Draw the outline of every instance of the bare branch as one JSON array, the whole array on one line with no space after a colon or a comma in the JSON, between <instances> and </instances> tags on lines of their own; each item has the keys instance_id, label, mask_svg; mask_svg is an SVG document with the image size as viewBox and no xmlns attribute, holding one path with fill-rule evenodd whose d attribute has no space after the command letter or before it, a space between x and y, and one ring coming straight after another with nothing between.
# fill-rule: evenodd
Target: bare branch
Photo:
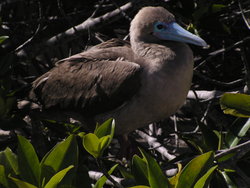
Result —
<instances>
[{"instance_id":1,"label":"bare branch","mask_svg":"<svg viewBox=\"0 0 250 188\"><path fill-rule=\"evenodd\" d=\"M107 22L111 22L119 18L119 14L121 17L121 11L127 11L127 10L132 8L134 3L130 2L118 8L99 17L95 18L90 17L82 23L74 27L67 30L66 31L55 36L42 43L38 44L34 46L30 46L19 51L18 54L20 56L29 52L30 52L30 56L34 57L37 53L40 53L46 49L52 46L72 40L76 38L76 30L78 35L83 35L87 33L90 28L93 28L98 29L96 28L104 26Z\"/></svg>"},{"instance_id":2,"label":"bare branch","mask_svg":"<svg viewBox=\"0 0 250 188\"><path fill-rule=\"evenodd\" d=\"M134 131L146 142L148 143L148 145L152 147L168 160L172 160L172 159L176 158L176 156L169 153L167 149L166 148L162 146L162 144L157 141L157 138L155 138L151 136L150 136L143 132L139 130Z\"/></svg>"}]
</instances>

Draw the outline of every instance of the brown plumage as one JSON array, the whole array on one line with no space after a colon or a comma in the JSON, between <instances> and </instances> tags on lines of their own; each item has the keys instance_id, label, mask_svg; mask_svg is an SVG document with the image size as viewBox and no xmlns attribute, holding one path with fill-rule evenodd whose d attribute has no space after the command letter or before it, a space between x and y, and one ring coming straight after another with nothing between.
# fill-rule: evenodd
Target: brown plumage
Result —
<instances>
[{"instance_id":1,"label":"brown plumage","mask_svg":"<svg viewBox=\"0 0 250 188\"><path fill-rule=\"evenodd\" d=\"M113 39L96 46L87 51L81 53L59 61L54 68L34 81L30 97L37 100L43 105L44 110L55 109L63 111L72 111L85 119L99 122L100 123L111 117L115 119L116 123L117 134L123 134L147 125L152 122L158 121L173 114L183 103L190 86L192 77L193 59L192 52L188 46L181 42L162 40L162 35L161 28L166 26L159 26L158 23L171 24L174 22L174 16L165 9L161 7L145 7L139 11L131 23L130 31L131 45L127 42L117 39ZM87 125L91 127L95 125Z\"/></svg>"}]
</instances>

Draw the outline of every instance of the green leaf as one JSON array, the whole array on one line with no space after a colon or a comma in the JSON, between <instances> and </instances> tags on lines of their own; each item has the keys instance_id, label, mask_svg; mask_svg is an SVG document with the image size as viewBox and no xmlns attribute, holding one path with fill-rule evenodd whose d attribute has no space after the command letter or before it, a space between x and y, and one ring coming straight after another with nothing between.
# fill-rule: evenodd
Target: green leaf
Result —
<instances>
[{"instance_id":1,"label":"green leaf","mask_svg":"<svg viewBox=\"0 0 250 188\"><path fill-rule=\"evenodd\" d=\"M169 183L171 188L174 188L178 183L179 177L181 173L182 165L179 163L177 164L178 168L178 173L174 176L169 179Z\"/></svg>"},{"instance_id":2,"label":"green leaf","mask_svg":"<svg viewBox=\"0 0 250 188\"><path fill-rule=\"evenodd\" d=\"M97 158L101 156L100 150L99 149L100 141L98 137L94 134L92 133L88 133L90 134L85 135L83 139L83 145L87 152L91 154L93 157Z\"/></svg>"},{"instance_id":3,"label":"green leaf","mask_svg":"<svg viewBox=\"0 0 250 188\"><path fill-rule=\"evenodd\" d=\"M106 121L101 125L96 127L95 131L94 132L94 133L99 139L105 136L110 136L110 139L108 141L107 146L110 144L113 138L115 130L115 120L113 119L109 119Z\"/></svg>"},{"instance_id":4,"label":"green leaf","mask_svg":"<svg viewBox=\"0 0 250 188\"><path fill-rule=\"evenodd\" d=\"M218 139L218 149L216 150L221 150L223 145L224 137L223 133L222 132L222 131L213 130L213 132L217 135Z\"/></svg>"},{"instance_id":5,"label":"green leaf","mask_svg":"<svg viewBox=\"0 0 250 188\"><path fill-rule=\"evenodd\" d=\"M207 187L211 176L214 171L218 166L217 165L212 167L197 181L197 182L194 187L194 188L198 188Z\"/></svg>"},{"instance_id":6,"label":"green leaf","mask_svg":"<svg viewBox=\"0 0 250 188\"><path fill-rule=\"evenodd\" d=\"M177 188L184 188L182 187L188 188L192 188L200 177L212 166L214 158L214 153L211 151L210 151L199 156L190 161L184 168L181 173L179 177L178 183L176 187Z\"/></svg>"},{"instance_id":7,"label":"green leaf","mask_svg":"<svg viewBox=\"0 0 250 188\"><path fill-rule=\"evenodd\" d=\"M213 4L211 7L212 13L216 13L226 8L228 6L221 4Z\"/></svg>"},{"instance_id":8,"label":"green leaf","mask_svg":"<svg viewBox=\"0 0 250 188\"><path fill-rule=\"evenodd\" d=\"M45 183L47 183L49 179L53 176L58 172L66 168L71 165L77 166L78 158L78 149L76 140L74 135L70 135L67 139L59 143L49 152L45 155L41 162L42 176L42 178L45 178Z\"/></svg>"},{"instance_id":9,"label":"green leaf","mask_svg":"<svg viewBox=\"0 0 250 188\"><path fill-rule=\"evenodd\" d=\"M7 179L4 166L2 165L0 165L0 187L4 186L5 188L9 188L8 180Z\"/></svg>"},{"instance_id":10,"label":"green leaf","mask_svg":"<svg viewBox=\"0 0 250 188\"><path fill-rule=\"evenodd\" d=\"M11 150L11 149L7 147L4 151L0 152L0 164L4 165L5 166L5 170L7 174L14 173L15 175L19 174L18 166L17 157Z\"/></svg>"},{"instance_id":11,"label":"green leaf","mask_svg":"<svg viewBox=\"0 0 250 188\"><path fill-rule=\"evenodd\" d=\"M84 132L79 132L81 133L76 134L83 139L83 137L87 134Z\"/></svg>"},{"instance_id":12,"label":"green leaf","mask_svg":"<svg viewBox=\"0 0 250 188\"><path fill-rule=\"evenodd\" d=\"M0 36L0 44L5 41L5 40L9 38L8 36Z\"/></svg>"},{"instance_id":13,"label":"green leaf","mask_svg":"<svg viewBox=\"0 0 250 188\"><path fill-rule=\"evenodd\" d=\"M71 165L70 166L60 171L53 176L45 186L44 188L57 188L57 186L62 180L64 178L68 171L74 167L75 166Z\"/></svg>"},{"instance_id":14,"label":"green leaf","mask_svg":"<svg viewBox=\"0 0 250 188\"><path fill-rule=\"evenodd\" d=\"M102 152L107 148L110 142L108 142L112 139L111 138L108 134L107 136L105 136L99 139L100 143L99 146L99 150Z\"/></svg>"},{"instance_id":15,"label":"green leaf","mask_svg":"<svg viewBox=\"0 0 250 188\"><path fill-rule=\"evenodd\" d=\"M142 185L137 186L129 187L130 188L150 188L150 187Z\"/></svg>"},{"instance_id":16,"label":"green leaf","mask_svg":"<svg viewBox=\"0 0 250 188\"><path fill-rule=\"evenodd\" d=\"M167 178L163 173L160 167L154 158L141 149L140 150L140 151L142 154L146 163L147 163L148 175L148 180L151 188L167 188L169 185L168 179Z\"/></svg>"},{"instance_id":17,"label":"green leaf","mask_svg":"<svg viewBox=\"0 0 250 188\"><path fill-rule=\"evenodd\" d=\"M226 93L220 98L220 102L221 108L225 114L229 114L238 117L250 117L250 96L245 94L238 94L240 93L234 94L230 93Z\"/></svg>"},{"instance_id":18,"label":"green leaf","mask_svg":"<svg viewBox=\"0 0 250 188\"><path fill-rule=\"evenodd\" d=\"M33 185L29 183L18 179L10 176L9 177L18 187L19 188L38 188L38 187Z\"/></svg>"},{"instance_id":19,"label":"green leaf","mask_svg":"<svg viewBox=\"0 0 250 188\"><path fill-rule=\"evenodd\" d=\"M94 188L102 188L106 181L107 181L107 178L104 174L96 183L94 186ZM119 164L115 164L108 172L109 175L111 175L118 165Z\"/></svg>"},{"instance_id":20,"label":"green leaf","mask_svg":"<svg viewBox=\"0 0 250 188\"><path fill-rule=\"evenodd\" d=\"M36 153L31 143L25 138L21 136L18 136L18 163L20 174L20 175L24 181L26 181L31 184L39 186L40 181L40 177L41 171L38 158Z\"/></svg>"},{"instance_id":21,"label":"green leaf","mask_svg":"<svg viewBox=\"0 0 250 188\"><path fill-rule=\"evenodd\" d=\"M148 178L148 174L147 163L142 159L138 156L136 155L134 155L132 161L132 166L131 170L134 177L137 183L137 184L142 185L149 185Z\"/></svg>"},{"instance_id":22,"label":"green leaf","mask_svg":"<svg viewBox=\"0 0 250 188\"><path fill-rule=\"evenodd\" d=\"M122 177L126 179L134 179L134 175L132 174L130 170L129 171L126 167L120 166L118 167L120 174L121 172Z\"/></svg>"},{"instance_id":23,"label":"green leaf","mask_svg":"<svg viewBox=\"0 0 250 188\"><path fill-rule=\"evenodd\" d=\"M102 124L101 125L97 125L96 130L95 128L94 134L99 138L103 137L104 136L109 135L114 132L114 125L115 127L114 119L110 118L112 119L109 119Z\"/></svg>"},{"instance_id":24,"label":"green leaf","mask_svg":"<svg viewBox=\"0 0 250 188\"><path fill-rule=\"evenodd\" d=\"M238 132L234 131L233 135L232 133L228 133L226 138L228 146L229 146L229 148L236 146L238 144L242 137L244 137L250 128L250 119L249 119L239 128L240 129L236 131Z\"/></svg>"},{"instance_id":25,"label":"green leaf","mask_svg":"<svg viewBox=\"0 0 250 188\"><path fill-rule=\"evenodd\" d=\"M221 157L217 159L217 162L220 162L218 163L223 162L232 158L236 153L228 153L230 154L226 154L226 155Z\"/></svg>"},{"instance_id":26,"label":"green leaf","mask_svg":"<svg viewBox=\"0 0 250 188\"><path fill-rule=\"evenodd\" d=\"M220 171L220 172L224 179L227 184L228 187L231 188L237 188L237 186L235 184L230 178L225 171Z\"/></svg>"}]
</instances>

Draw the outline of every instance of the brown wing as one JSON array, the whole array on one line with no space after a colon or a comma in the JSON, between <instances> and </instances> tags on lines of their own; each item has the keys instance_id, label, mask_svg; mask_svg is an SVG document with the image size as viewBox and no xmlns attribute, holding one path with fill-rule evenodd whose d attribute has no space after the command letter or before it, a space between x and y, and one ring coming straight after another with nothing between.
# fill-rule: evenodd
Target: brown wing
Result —
<instances>
[{"instance_id":1,"label":"brown wing","mask_svg":"<svg viewBox=\"0 0 250 188\"><path fill-rule=\"evenodd\" d=\"M126 60L106 60L109 59L114 59L118 58L121 49L116 50L112 49L108 49L98 49L75 55L60 62L57 66L34 81L31 93L31 98L37 98L45 108L59 107L62 109L73 110L77 110L81 109L86 115L93 115L114 109L123 104L127 100L131 98L140 87L140 73L141 69L139 65ZM130 51L128 47L124 47L123 51Z\"/></svg>"}]
</instances>

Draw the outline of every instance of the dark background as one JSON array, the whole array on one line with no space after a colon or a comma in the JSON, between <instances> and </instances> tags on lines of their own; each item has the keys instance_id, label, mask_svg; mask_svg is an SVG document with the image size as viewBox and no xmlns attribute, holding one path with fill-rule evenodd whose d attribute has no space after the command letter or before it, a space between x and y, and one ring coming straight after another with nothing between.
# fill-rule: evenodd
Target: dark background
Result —
<instances>
[{"instance_id":1,"label":"dark background","mask_svg":"<svg viewBox=\"0 0 250 188\"><path fill-rule=\"evenodd\" d=\"M224 115L220 108L219 99L222 93L237 91L249 93L250 75L249 71L250 61L250 2L246 0L220 0L216 1L206 0L160 0L156 1L138 0L133 1L123 0L23 0L1 0L0 5L0 15L1 21L0 36L9 36L0 46L0 128L5 131L0 136L0 149L4 150L8 146L15 150L16 146L16 133L21 134L31 139L40 157L62 139L70 133L74 133L74 127L52 122L45 122L41 120L39 129L34 130L29 115L32 109L28 108L17 108L20 102L28 100L28 94L33 80L53 67L56 61L87 49L94 45L112 38L128 38L128 33L130 21L141 7L152 5L165 7L176 16L177 22L190 31L200 36L211 46L207 49L191 46L195 56L195 63L192 90L185 105L175 116L154 124L154 128L162 134L156 134L160 142L166 146L174 155L179 156L183 160L190 156L199 153L196 147L187 141L203 139L203 132L199 129L200 124L204 124L211 131L215 130L223 134L228 132L237 133L237 124L242 125L246 119L237 120L232 116ZM236 174L235 182L242 185L249 181ZM250 163L248 159L237 165L247 167ZM249 133L242 139L242 143L249 139ZM39 145L41 137L46 144ZM120 10L117 14L111 11ZM183 139L176 139L176 135ZM72 31L65 34L68 29ZM133 133L131 137L136 140ZM248 178L249 172L245 172ZM184 135L189 135L188 139ZM126 5L125 9L121 10Z\"/></svg>"}]
</instances>

